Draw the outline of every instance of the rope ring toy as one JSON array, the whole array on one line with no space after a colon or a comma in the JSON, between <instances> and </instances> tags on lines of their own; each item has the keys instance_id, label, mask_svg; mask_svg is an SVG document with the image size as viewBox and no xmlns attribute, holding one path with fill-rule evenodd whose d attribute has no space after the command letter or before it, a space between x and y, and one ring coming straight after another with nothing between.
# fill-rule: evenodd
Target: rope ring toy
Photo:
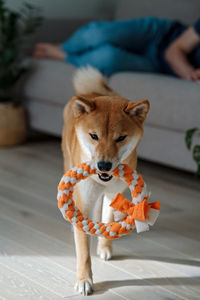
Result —
<instances>
[{"instance_id":1,"label":"rope ring toy","mask_svg":"<svg viewBox=\"0 0 200 300\"><path fill-rule=\"evenodd\" d=\"M65 220L69 221L73 225L86 234L103 237L110 240L119 238L129 233L136 228L137 233L149 230L149 225L153 226L160 212L160 202L148 203L149 195L146 188L146 185L143 180L141 175L127 165L125 164L121 164L113 170L112 175L126 182L131 192L132 198L132 202L123 197L119 192L113 201L112 199L110 206L119 211L127 214L127 217L118 222L103 223L101 222L94 222L87 217L84 217L79 209L75 205L73 198L73 187L80 181L85 179L89 176L98 174L96 170L93 166L92 162L85 162L67 171L61 179L58 188L57 198L58 202L58 206Z\"/></svg>"}]
</instances>

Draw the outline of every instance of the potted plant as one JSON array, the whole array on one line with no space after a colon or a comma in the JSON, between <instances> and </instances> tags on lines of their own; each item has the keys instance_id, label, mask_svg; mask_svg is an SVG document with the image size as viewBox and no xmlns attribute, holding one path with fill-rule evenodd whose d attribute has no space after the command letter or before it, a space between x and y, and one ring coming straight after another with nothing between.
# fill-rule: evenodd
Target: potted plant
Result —
<instances>
[{"instance_id":1,"label":"potted plant","mask_svg":"<svg viewBox=\"0 0 200 300\"><path fill-rule=\"evenodd\" d=\"M5 6L5 0L0 0L0 146L14 145L23 142L27 135L27 128L25 111L22 105L17 104L12 92L14 87L19 80L27 71L27 67L24 66L23 62L25 54L24 55L23 47L27 37L35 31L35 30L41 23L42 18L38 14L38 9L29 4L24 4L19 12L13 11Z\"/></svg>"}]
</instances>

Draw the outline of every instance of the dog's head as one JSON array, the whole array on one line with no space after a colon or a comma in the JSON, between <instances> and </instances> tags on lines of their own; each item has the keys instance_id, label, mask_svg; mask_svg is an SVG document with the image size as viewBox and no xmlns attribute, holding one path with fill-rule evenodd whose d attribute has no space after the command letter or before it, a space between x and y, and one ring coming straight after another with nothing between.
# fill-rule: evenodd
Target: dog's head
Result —
<instances>
[{"instance_id":1,"label":"dog's head","mask_svg":"<svg viewBox=\"0 0 200 300\"><path fill-rule=\"evenodd\" d=\"M100 174L100 178L104 181L108 181L110 177L109 174L119 163L124 163L136 149L140 141L143 134L143 123L149 110L149 100L143 100L136 102L131 101L118 96L100 96L96 97L78 96L74 96L72 100L72 105L75 118L75 130L81 147L84 154L84 160L92 160Z\"/></svg>"}]
</instances>

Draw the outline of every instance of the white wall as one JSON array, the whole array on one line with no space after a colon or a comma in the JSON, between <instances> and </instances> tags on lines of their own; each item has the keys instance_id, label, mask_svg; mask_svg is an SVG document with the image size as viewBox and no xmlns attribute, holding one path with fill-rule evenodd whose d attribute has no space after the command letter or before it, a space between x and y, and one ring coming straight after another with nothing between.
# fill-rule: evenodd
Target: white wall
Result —
<instances>
[{"instance_id":1,"label":"white wall","mask_svg":"<svg viewBox=\"0 0 200 300\"><path fill-rule=\"evenodd\" d=\"M6 0L7 6L14 9L19 9L21 5L25 2L37 5L41 7L43 11L43 16L50 18L68 18L72 19L81 18L110 18L112 17L118 0L24 0Z\"/></svg>"}]
</instances>

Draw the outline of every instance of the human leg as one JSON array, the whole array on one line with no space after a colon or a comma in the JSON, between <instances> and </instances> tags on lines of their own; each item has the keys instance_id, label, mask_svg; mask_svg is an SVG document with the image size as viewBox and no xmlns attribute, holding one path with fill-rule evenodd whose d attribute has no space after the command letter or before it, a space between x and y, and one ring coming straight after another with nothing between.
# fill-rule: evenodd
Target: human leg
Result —
<instances>
[{"instance_id":1,"label":"human leg","mask_svg":"<svg viewBox=\"0 0 200 300\"><path fill-rule=\"evenodd\" d=\"M123 49L128 49L134 52L142 53L150 43L155 42L169 29L171 25L171 21L165 19L152 17L148 17L142 18L128 20L116 21L109 21L91 22L77 30L69 39L62 44L62 50L68 53L76 53L85 51L89 49L94 48L107 43L117 46Z\"/></svg>"},{"instance_id":2,"label":"human leg","mask_svg":"<svg viewBox=\"0 0 200 300\"><path fill-rule=\"evenodd\" d=\"M68 54L66 60L71 63L78 67L82 67L90 65L99 69L102 73L106 75L110 75L117 72L126 71L138 71L155 72L159 72L159 65L157 61L154 61L144 56L131 53L127 51L111 45L107 44L78 55L72 55Z\"/></svg>"},{"instance_id":3,"label":"human leg","mask_svg":"<svg viewBox=\"0 0 200 300\"><path fill-rule=\"evenodd\" d=\"M145 18L141 18L129 20L117 21L107 21L91 22L77 30L71 37L60 45L56 45L44 43L37 44L34 51L33 56L37 58L48 58L62 60L66 57L67 54L76 54L82 52L87 51L105 44L110 44L138 54L144 54L145 52L152 57L152 51L154 56L155 49L151 45L157 44L161 38L171 26L171 21L165 19L152 17L147 17ZM150 51L147 50L150 46Z\"/></svg>"}]
</instances>

